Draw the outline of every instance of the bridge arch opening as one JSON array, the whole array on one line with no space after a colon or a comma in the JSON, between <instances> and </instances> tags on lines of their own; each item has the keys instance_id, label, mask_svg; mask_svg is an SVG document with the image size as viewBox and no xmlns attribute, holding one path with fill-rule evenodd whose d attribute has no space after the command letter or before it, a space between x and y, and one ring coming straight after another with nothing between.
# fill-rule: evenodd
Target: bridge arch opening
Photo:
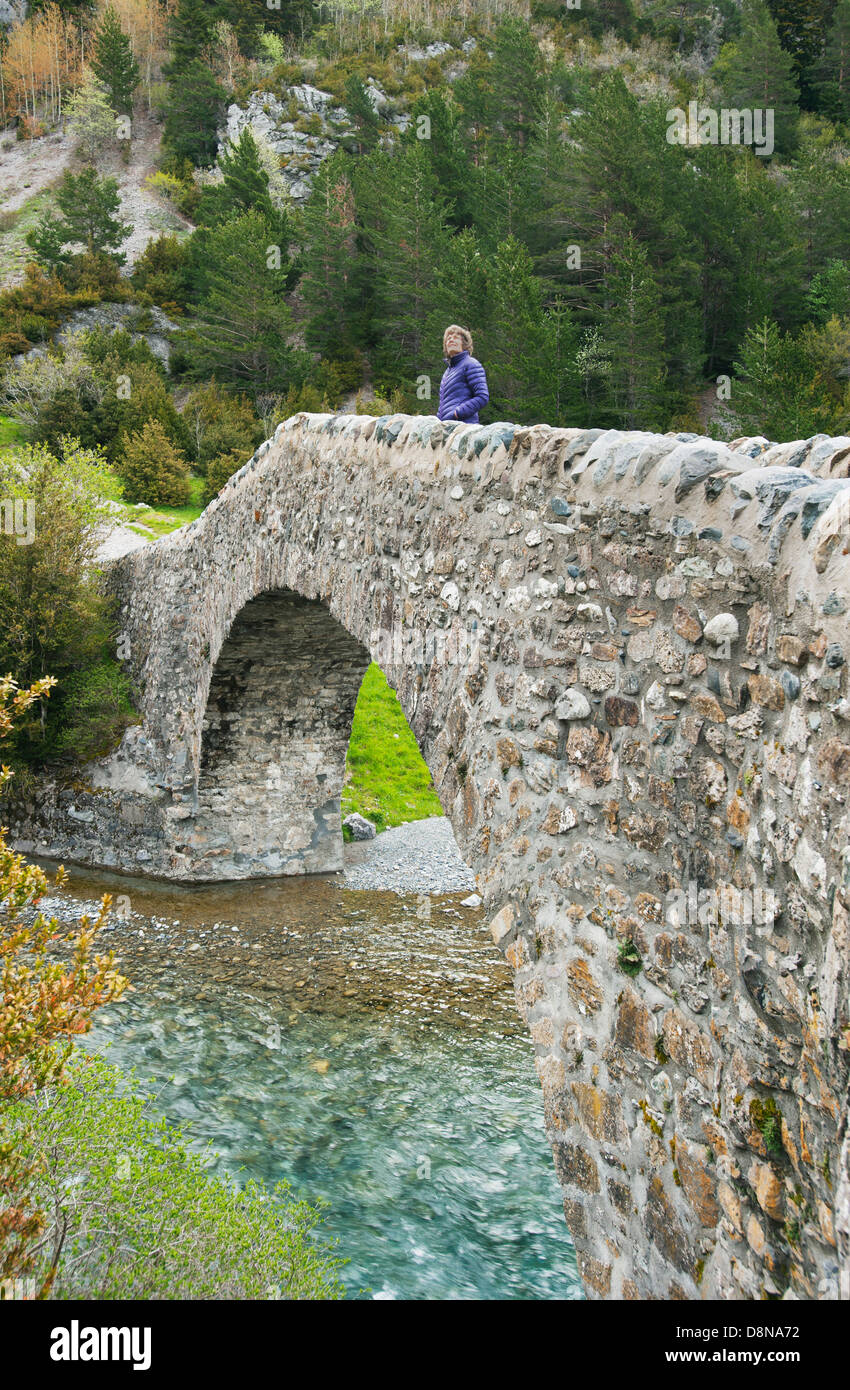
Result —
<instances>
[{"instance_id":1,"label":"bridge arch opening","mask_svg":"<svg viewBox=\"0 0 850 1390\"><path fill-rule=\"evenodd\" d=\"M342 869L341 795L354 708L370 656L365 647L332 617L325 604L283 588L264 592L246 603L234 620L214 665L202 728L201 760L192 848L210 863L211 877L273 876L336 871Z\"/></svg>"}]
</instances>

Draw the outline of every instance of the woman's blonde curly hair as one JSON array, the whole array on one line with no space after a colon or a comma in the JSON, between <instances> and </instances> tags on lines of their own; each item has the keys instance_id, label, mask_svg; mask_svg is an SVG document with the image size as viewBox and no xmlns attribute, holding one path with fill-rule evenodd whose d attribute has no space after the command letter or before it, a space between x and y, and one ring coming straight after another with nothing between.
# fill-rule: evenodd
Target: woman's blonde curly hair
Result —
<instances>
[{"instance_id":1,"label":"woman's blonde curly hair","mask_svg":"<svg viewBox=\"0 0 850 1390\"><path fill-rule=\"evenodd\" d=\"M451 324L446 329L443 336L443 347L444 353L446 348L446 340L451 334L456 333L460 335L463 349L473 353L473 341L471 333L468 329L456 324Z\"/></svg>"}]
</instances>

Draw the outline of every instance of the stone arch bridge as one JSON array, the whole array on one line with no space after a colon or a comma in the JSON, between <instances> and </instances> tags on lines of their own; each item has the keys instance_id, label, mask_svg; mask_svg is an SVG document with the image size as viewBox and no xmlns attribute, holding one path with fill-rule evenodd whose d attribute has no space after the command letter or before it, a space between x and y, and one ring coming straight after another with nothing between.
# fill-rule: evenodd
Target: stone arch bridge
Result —
<instances>
[{"instance_id":1,"label":"stone arch bridge","mask_svg":"<svg viewBox=\"0 0 850 1390\"><path fill-rule=\"evenodd\" d=\"M341 865L339 802L352 710L370 655L378 660L395 688L490 913L493 937L515 970L517 1004L533 1037L549 1136L584 1282L591 1297L850 1298L847 1108L850 938L850 701L847 686L850 586L850 439L817 438L781 445L746 438L728 446L694 435L442 424L432 417L298 415L283 423L195 523L118 561L109 572L142 718L113 756L88 768L88 784L46 788L16 827L29 847L83 862L178 879L223 879L335 869Z\"/></svg>"}]
</instances>

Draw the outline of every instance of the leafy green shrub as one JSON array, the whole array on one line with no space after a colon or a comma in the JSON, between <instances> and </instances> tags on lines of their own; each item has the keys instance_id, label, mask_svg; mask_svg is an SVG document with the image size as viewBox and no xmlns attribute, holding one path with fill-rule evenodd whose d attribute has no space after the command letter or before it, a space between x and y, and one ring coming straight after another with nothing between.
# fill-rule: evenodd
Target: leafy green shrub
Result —
<instances>
[{"instance_id":1,"label":"leafy green shrub","mask_svg":"<svg viewBox=\"0 0 850 1390\"><path fill-rule=\"evenodd\" d=\"M193 220L202 189L195 181L194 170L191 160L169 153L163 161L161 172L151 176L148 181L153 188L168 198L183 215Z\"/></svg>"},{"instance_id":2,"label":"leafy green shrub","mask_svg":"<svg viewBox=\"0 0 850 1390\"><path fill-rule=\"evenodd\" d=\"M158 194L176 205L178 200L185 191L185 186L182 180L177 175L161 170L157 170L145 179L145 185L153 192Z\"/></svg>"},{"instance_id":3,"label":"leafy green shrub","mask_svg":"<svg viewBox=\"0 0 850 1390\"><path fill-rule=\"evenodd\" d=\"M140 431L130 434L125 441L117 465L129 501L144 501L152 506L184 506L190 499L189 471L183 454L173 444L159 420L149 419Z\"/></svg>"},{"instance_id":4,"label":"leafy green shrub","mask_svg":"<svg viewBox=\"0 0 850 1390\"><path fill-rule=\"evenodd\" d=\"M324 123L321 116L318 112L313 112L308 115L299 117L294 123L295 129L302 133L309 135L321 136L324 128Z\"/></svg>"},{"instance_id":5,"label":"leafy green shrub","mask_svg":"<svg viewBox=\"0 0 850 1390\"><path fill-rule=\"evenodd\" d=\"M350 356L319 362L319 374L327 394L333 398L337 395L355 390L361 385L364 375L364 359L359 349L354 349Z\"/></svg>"},{"instance_id":6,"label":"leafy green shrub","mask_svg":"<svg viewBox=\"0 0 850 1390\"><path fill-rule=\"evenodd\" d=\"M263 427L249 398L245 395L228 392L214 381L192 389L185 402L182 417L186 430L190 450L197 462L200 471L204 472L213 460L235 451L242 451L244 463L264 437Z\"/></svg>"},{"instance_id":7,"label":"leafy green shrub","mask_svg":"<svg viewBox=\"0 0 850 1390\"><path fill-rule=\"evenodd\" d=\"M293 385L282 399L281 410L281 418L285 419L292 415L304 411L312 413L321 413L330 411L332 407L327 398L320 388L312 384L308 383L297 387Z\"/></svg>"},{"instance_id":8,"label":"leafy green shrub","mask_svg":"<svg viewBox=\"0 0 850 1390\"><path fill-rule=\"evenodd\" d=\"M300 62L283 60L276 64L269 80L269 90L282 90L293 85L299 84L305 79ZM269 34L269 38L274 37Z\"/></svg>"},{"instance_id":9,"label":"leafy green shrub","mask_svg":"<svg viewBox=\"0 0 850 1390\"><path fill-rule=\"evenodd\" d=\"M735 433L764 434L775 440L806 438L818 433L841 435L850 424L850 392L845 375L850 342L850 321L832 317L820 327L807 323L797 335L784 331L769 317L747 330L742 342L732 400L731 427Z\"/></svg>"},{"instance_id":10,"label":"leafy green shrub","mask_svg":"<svg viewBox=\"0 0 850 1390\"><path fill-rule=\"evenodd\" d=\"M174 236L164 235L149 243L135 265L131 277L132 284L138 294L148 296L151 302L160 306L168 313L180 313L187 307L189 294L187 272L189 254L185 246Z\"/></svg>"},{"instance_id":11,"label":"leafy green shrub","mask_svg":"<svg viewBox=\"0 0 850 1390\"><path fill-rule=\"evenodd\" d=\"M355 413L377 416L409 412L411 408L406 399L405 394L401 388L395 388L387 395L383 395L378 386L377 394L369 400L362 393L358 393L354 407Z\"/></svg>"},{"instance_id":12,"label":"leafy green shrub","mask_svg":"<svg viewBox=\"0 0 850 1390\"><path fill-rule=\"evenodd\" d=\"M749 1112L751 1121L760 1132L765 1142L765 1146L769 1153L780 1154L784 1152L784 1148L782 1140L782 1116L772 1096L762 1100L755 1098L750 1103Z\"/></svg>"},{"instance_id":13,"label":"leafy green shrub","mask_svg":"<svg viewBox=\"0 0 850 1390\"><path fill-rule=\"evenodd\" d=\"M144 365L152 368L162 374L158 360L144 339L134 340L127 328L112 329L97 324L91 329L80 334L77 340L80 348L90 363L107 367L109 371L116 373L133 365ZM141 325L133 323L134 331L141 331Z\"/></svg>"},{"instance_id":14,"label":"leafy green shrub","mask_svg":"<svg viewBox=\"0 0 850 1390\"><path fill-rule=\"evenodd\" d=\"M121 451L125 434L140 429L149 418L157 418L174 444L185 451L191 448L188 430L172 399L162 366L142 337L134 340L128 331L97 327L88 332L75 333L45 356L19 364L8 374L4 386L4 405L30 435L56 451L65 435L74 435L88 448L102 447L108 462L113 463Z\"/></svg>"},{"instance_id":15,"label":"leafy green shrub","mask_svg":"<svg viewBox=\"0 0 850 1390\"><path fill-rule=\"evenodd\" d=\"M94 1056L77 1054L68 1065L68 1084L51 1090L39 1103L25 1100L9 1107L9 1129L19 1136L22 1158L34 1168L30 1183L30 1200L46 1213L48 1223L35 1278L42 1279L53 1249L62 1246L51 1294L55 1299L338 1299L345 1293L337 1277L341 1263L327 1244L323 1249L310 1235L321 1218L316 1208L292 1198L287 1184L279 1183L272 1194L253 1180L240 1188L233 1179L209 1174L203 1157L189 1151L186 1131L174 1129L152 1109L153 1097L130 1094L119 1070Z\"/></svg>"},{"instance_id":16,"label":"leafy green shrub","mask_svg":"<svg viewBox=\"0 0 850 1390\"><path fill-rule=\"evenodd\" d=\"M26 335L19 331L0 331L0 363L5 359L28 351L32 344Z\"/></svg>"},{"instance_id":17,"label":"leafy green shrub","mask_svg":"<svg viewBox=\"0 0 850 1390\"><path fill-rule=\"evenodd\" d=\"M46 707L23 712L12 737L13 766L41 763L53 757L67 716L75 719L75 734L86 750L107 733L115 712L106 716L95 708L94 694L85 701L85 711L74 707L74 696L67 696L67 686L108 660L114 618L99 584L94 560L106 511L101 499L113 483L100 452L84 449L77 440L66 439L55 456L42 445L16 447L0 452L0 496L15 498L32 511L34 534L29 545L6 544L0 569L0 673L10 673L22 687L47 675L55 677L62 692ZM91 736L85 731L87 717L94 719L95 731ZM73 753L73 742L65 743L63 754Z\"/></svg>"},{"instance_id":18,"label":"leafy green shrub","mask_svg":"<svg viewBox=\"0 0 850 1390\"><path fill-rule=\"evenodd\" d=\"M207 469L204 485L204 497L205 503L211 501L225 485L231 476L242 467L248 456L242 451L238 449L221 455L210 462Z\"/></svg>"},{"instance_id":19,"label":"leafy green shrub","mask_svg":"<svg viewBox=\"0 0 850 1390\"><path fill-rule=\"evenodd\" d=\"M0 359L24 351L50 337L62 318L74 307L76 301L55 276L45 274L37 265L30 263L25 268L23 284L0 291Z\"/></svg>"},{"instance_id":20,"label":"leafy green shrub","mask_svg":"<svg viewBox=\"0 0 850 1390\"><path fill-rule=\"evenodd\" d=\"M30 1116L42 1110L40 1093L62 1083L74 1038L90 1029L93 1010L121 996L127 982L115 972L112 953L105 957L93 955L93 940L105 922L110 898L105 896L96 919L84 915L77 930L70 933L40 912L29 914L26 922L18 915L37 906L49 886L44 872L10 850L0 830L0 899L5 909L0 918L0 959L4 985L0 1008L0 1280L32 1276L41 1255L37 1298L48 1297L56 1273L55 1256L42 1238L48 1220L33 1198L33 1182L41 1173L41 1155L33 1150ZM48 696L55 682L51 676L22 689L7 677L0 679L0 744L6 743L22 713ZM73 960L56 960L52 949L61 939ZM0 791L13 773L6 768L0 769ZM65 881L61 867L54 880L59 888ZM9 1128L9 1115L17 1110L17 1121Z\"/></svg>"},{"instance_id":21,"label":"leafy green shrub","mask_svg":"<svg viewBox=\"0 0 850 1390\"><path fill-rule=\"evenodd\" d=\"M78 303L96 303L103 299L113 302L126 301L131 297L130 287L126 279L121 275L119 266L115 259L104 251L83 252L61 268L61 280L71 292L80 297Z\"/></svg>"},{"instance_id":22,"label":"leafy green shrub","mask_svg":"<svg viewBox=\"0 0 850 1390\"><path fill-rule=\"evenodd\" d=\"M54 746L58 758L84 762L107 753L117 745L124 731L138 717L131 701L129 680L117 661L110 659L68 678L56 692L64 716L62 728Z\"/></svg>"}]
</instances>

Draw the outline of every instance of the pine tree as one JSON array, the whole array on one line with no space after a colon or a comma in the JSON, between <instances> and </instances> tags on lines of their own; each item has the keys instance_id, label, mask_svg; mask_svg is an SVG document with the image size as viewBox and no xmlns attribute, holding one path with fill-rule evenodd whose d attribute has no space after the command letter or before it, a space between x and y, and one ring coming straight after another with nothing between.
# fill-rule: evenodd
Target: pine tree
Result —
<instances>
[{"instance_id":1,"label":"pine tree","mask_svg":"<svg viewBox=\"0 0 850 1390\"><path fill-rule=\"evenodd\" d=\"M177 7L169 19L167 34L170 50L170 58L163 70L167 77L175 78L198 60L210 57L215 45L215 30L219 17L217 0L178 0Z\"/></svg>"},{"instance_id":2,"label":"pine tree","mask_svg":"<svg viewBox=\"0 0 850 1390\"><path fill-rule=\"evenodd\" d=\"M362 208L365 233L372 248L375 287L374 328L378 335L376 359L394 373L423 374L431 358L426 339L426 322L434 301L434 268L440 263L448 240L445 199L440 194L427 156L418 141L417 145L402 147L392 154L376 151L361 164L357 184L358 206Z\"/></svg>"},{"instance_id":3,"label":"pine tree","mask_svg":"<svg viewBox=\"0 0 850 1390\"><path fill-rule=\"evenodd\" d=\"M269 176L261 161L258 147L250 127L245 127L239 139L219 156L218 167L223 177L221 182L204 188L196 213L198 228L191 239L189 247L189 280L195 296L203 296L209 287L212 262L209 246L211 231L245 213L254 211L266 221L266 244L278 246L287 254L286 289L290 289L296 269L288 263L289 246L292 239L289 216L286 210L275 207L269 194Z\"/></svg>"},{"instance_id":4,"label":"pine tree","mask_svg":"<svg viewBox=\"0 0 850 1390\"><path fill-rule=\"evenodd\" d=\"M807 78L813 64L822 48L824 35L828 28L835 0L767 0L768 7L775 23L781 45L791 58L794 76L804 95L807 91Z\"/></svg>"},{"instance_id":5,"label":"pine tree","mask_svg":"<svg viewBox=\"0 0 850 1390\"><path fill-rule=\"evenodd\" d=\"M775 23L764 0L743 0L740 38L721 52L719 63L719 73L724 94L729 106L734 109L756 108L774 112L776 152L787 155L795 147L797 136L798 102L799 90L793 74L793 59L781 46Z\"/></svg>"},{"instance_id":6,"label":"pine tree","mask_svg":"<svg viewBox=\"0 0 850 1390\"><path fill-rule=\"evenodd\" d=\"M847 359L846 327L842 336L836 319L822 329L809 329L796 338L790 333L783 334L774 320L766 319L748 331L741 346L740 360L735 362L736 377L732 387L730 422L736 433L761 434L775 440L790 440L810 437L817 433L840 433L847 427L846 381L839 389L828 364L823 363L824 340L828 341L835 330L844 340L841 344L842 368Z\"/></svg>"},{"instance_id":7,"label":"pine tree","mask_svg":"<svg viewBox=\"0 0 850 1390\"><path fill-rule=\"evenodd\" d=\"M664 423L663 385L665 373L660 291L645 247L640 243L624 218L618 216L609 228L611 243L601 327L605 344L611 360L609 383L611 402L620 426L627 429L661 427Z\"/></svg>"},{"instance_id":8,"label":"pine tree","mask_svg":"<svg viewBox=\"0 0 850 1390\"><path fill-rule=\"evenodd\" d=\"M223 111L226 94L214 75L203 61L195 58L171 78L165 108L164 141L177 159L189 159L194 165L205 166L213 162L218 146L217 128Z\"/></svg>"},{"instance_id":9,"label":"pine tree","mask_svg":"<svg viewBox=\"0 0 850 1390\"><path fill-rule=\"evenodd\" d=\"M189 472L184 456L173 444L159 420L150 417L140 430L129 434L123 444L122 452L117 461L117 468L123 482L128 500L144 502L152 506L183 506L188 503L190 494Z\"/></svg>"},{"instance_id":10,"label":"pine tree","mask_svg":"<svg viewBox=\"0 0 850 1390\"><path fill-rule=\"evenodd\" d=\"M249 125L240 132L239 139L223 150L218 160L223 182L204 189L197 211L198 225L212 226L219 224L229 217L253 209L261 211L271 224L277 216L269 195L269 176L261 163L258 146Z\"/></svg>"},{"instance_id":11,"label":"pine tree","mask_svg":"<svg viewBox=\"0 0 850 1390\"><path fill-rule=\"evenodd\" d=\"M527 147L543 101L544 83L540 51L535 37L527 22L517 17L509 17L498 26L493 36L493 59L491 79L491 93L490 128L497 130L522 151Z\"/></svg>"},{"instance_id":12,"label":"pine tree","mask_svg":"<svg viewBox=\"0 0 850 1390\"><path fill-rule=\"evenodd\" d=\"M374 148L377 144L381 127L381 122L364 83L358 75L352 73L346 81L344 106L347 116L356 129L355 143L359 154Z\"/></svg>"},{"instance_id":13,"label":"pine tree","mask_svg":"<svg viewBox=\"0 0 850 1390\"><path fill-rule=\"evenodd\" d=\"M710 32L717 13L702 0L651 0L641 7L641 18L651 20L653 35L674 41L678 54L692 51Z\"/></svg>"},{"instance_id":14,"label":"pine tree","mask_svg":"<svg viewBox=\"0 0 850 1390\"><path fill-rule=\"evenodd\" d=\"M36 226L26 234L26 242L33 252L33 258L37 264L51 274L68 261L70 253L64 250L65 244L61 229L53 213L46 209L42 214Z\"/></svg>"},{"instance_id":15,"label":"pine tree","mask_svg":"<svg viewBox=\"0 0 850 1390\"><path fill-rule=\"evenodd\" d=\"M356 335L358 272L354 194L344 155L337 153L321 165L314 179L311 195L304 208L302 222L304 243L303 272L299 287L307 315L307 343L329 357L334 357L349 348Z\"/></svg>"},{"instance_id":16,"label":"pine tree","mask_svg":"<svg viewBox=\"0 0 850 1390\"><path fill-rule=\"evenodd\" d=\"M664 103L651 103L643 108L617 72L601 80L582 115L570 123L571 146L561 186L553 195L553 222L561 228L565 247L579 246L582 267L564 280L564 291L578 310L598 317L607 298L606 284L615 240L611 230L618 216L624 218L649 256L652 273L662 292L663 327L670 373L686 396L701 374L703 348L700 315L699 252L685 223L694 197L694 177L681 148L666 141Z\"/></svg>"},{"instance_id":17,"label":"pine tree","mask_svg":"<svg viewBox=\"0 0 850 1390\"><path fill-rule=\"evenodd\" d=\"M799 321L806 277L804 252L798 220L795 216L794 196L788 184L779 184L760 158L736 158L736 180L739 187L742 213L739 233L743 259L737 291L745 325L750 326L768 314L786 324ZM769 273L765 273L765 246L770 248Z\"/></svg>"},{"instance_id":18,"label":"pine tree","mask_svg":"<svg viewBox=\"0 0 850 1390\"><path fill-rule=\"evenodd\" d=\"M265 0L218 0L217 9L219 17L227 21L234 29L241 53L246 57L256 57L262 52L260 38L264 30L276 34L287 34L301 30L302 36L305 23L309 22L311 5L308 0L279 0L278 5L270 4Z\"/></svg>"},{"instance_id":19,"label":"pine tree","mask_svg":"<svg viewBox=\"0 0 850 1390\"><path fill-rule=\"evenodd\" d=\"M618 72L601 79L583 114L570 124L569 135L574 144L571 158L555 174L562 173L563 183L551 189L552 217L567 241L580 245L582 266L580 302L584 308L592 300L593 290L605 277L610 246L609 224L619 214L627 218L643 242L654 247L658 255L672 233L675 257L681 258L685 239L677 222L678 207L665 196L665 172L662 162L671 148L650 122Z\"/></svg>"},{"instance_id":20,"label":"pine tree","mask_svg":"<svg viewBox=\"0 0 850 1390\"><path fill-rule=\"evenodd\" d=\"M529 185L530 170L527 157L512 143L504 141L497 154L494 150L482 167L470 170L467 198L473 222L484 246L490 249L511 236L525 240L533 213Z\"/></svg>"},{"instance_id":21,"label":"pine tree","mask_svg":"<svg viewBox=\"0 0 850 1390\"><path fill-rule=\"evenodd\" d=\"M54 4L63 16L76 17L82 19L91 13L95 8L97 0L29 0L29 4L25 7L29 15L34 15Z\"/></svg>"},{"instance_id":22,"label":"pine tree","mask_svg":"<svg viewBox=\"0 0 850 1390\"><path fill-rule=\"evenodd\" d=\"M692 191L682 202L685 226L695 245L695 255L700 267L700 312L708 377L728 370L747 326L768 312L780 317L793 316L799 298L802 269L797 231L793 221L786 187L775 182L761 159L742 149L733 154L719 146L703 145L687 171ZM769 273L765 274L765 248L770 247Z\"/></svg>"},{"instance_id":23,"label":"pine tree","mask_svg":"<svg viewBox=\"0 0 850 1390\"><path fill-rule=\"evenodd\" d=\"M544 421L552 409L552 390L551 337L548 331L540 284L534 275L531 257L526 247L514 237L509 237L495 249L487 268L492 320L480 346L488 376L492 404L499 417L521 423Z\"/></svg>"},{"instance_id":24,"label":"pine tree","mask_svg":"<svg viewBox=\"0 0 850 1390\"><path fill-rule=\"evenodd\" d=\"M481 247L478 235L474 229L467 227L450 238L435 270L433 293L434 303L428 320L427 337L429 343L440 345L445 328L451 323L457 323L470 328L475 341L486 342L491 317L490 290L487 271L487 259Z\"/></svg>"},{"instance_id":25,"label":"pine tree","mask_svg":"<svg viewBox=\"0 0 850 1390\"><path fill-rule=\"evenodd\" d=\"M193 375L244 385L252 394L263 390L283 391L288 386L293 355L288 343L293 321L285 298L288 267L285 248L269 245L269 224L261 212L250 210L207 233L208 285L191 323L180 337Z\"/></svg>"},{"instance_id":26,"label":"pine tree","mask_svg":"<svg viewBox=\"0 0 850 1390\"><path fill-rule=\"evenodd\" d=\"M805 277L808 283L833 259L844 259L847 255L847 229L850 224L850 167L836 132L823 121L815 121L805 116L801 122L801 135L799 149L792 165L789 178L790 194L805 241Z\"/></svg>"},{"instance_id":27,"label":"pine tree","mask_svg":"<svg viewBox=\"0 0 850 1390\"><path fill-rule=\"evenodd\" d=\"M526 240L535 262L536 269L553 286L561 286L572 281L575 267L569 263L575 259L567 250L559 204L571 155L565 139L563 106L550 94L546 94L525 158L527 201Z\"/></svg>"},{"instance_id":28,"label":"pine tree","mask_svg":"<svg viewBox=\"0 0 850 1390\"><path fill-rule=\"evenodd\" d=\"M140 69L135 60L130 40L124 33L114 9L110 6L105 10L100 27L95 36L95 50L91 66L97 76L107 89L111 106L116 115L132 115L134 93L140 78Z\"/></svg>"},{"instance_id":29,"label":"pine tree","mask_svg":"<svg viewBox=\"0 0 850 1390\"><path fill-rule=\"evenodd\" d=\"M850 0L839 0L835 8L822 55L813 64L814 83L820 93L821 107L834 119L846 122L850 121Z\"/></svg>"},{"instance_id":30,"label":"pine tree","mask_svg":"<svg viewBox=\"0 0 850 1390\"><path fill-rule=\"evenodd\" d=\"M574 11L567 10L565 18L579 23L596 38L600 39L611 30L628 44L634 44L638 30L636 14L632 0L595 0L594 6L588 6L586 13L579 4ZM641 10L641 20L643 20L645 12L643 4Z\"/></svg>"},{"instance_id":31,"label":"pine tree","mask_svg":"<svg viewBox=\"0 0 850 1390\"><path fill-rule=\"evenodd\" d=\"M67 170L57 193L57 203L65 218L56 225L63 244L83 243L89 255L105 252L120 264L127 258L117 250L133 229L115 216L121 208L117 180L113 178L100 178L93 167L87 167L78 176Z\"/></svg>"},{"instance_id":32,"label":"pine tree","mask_svg":"<svg viewBox=\"0 0 850 1390\"><path fill-rule=\"evenodd\" d=\"M581 421L581 389L577 363L578 331L572 311L564 299L558 299L545 313L545 347L546 369L543 419L554 426L575 426Z\"/></svg>"},{"instance_id":33,"label":"pine tree","mask_svg":"<svg viewBox=\"0 0 850 1390\"><path fill-rule=\"evenodd\" d=\"M473 166L480 167L485 160L489 137L492 102L491 65L479 47L474 51L466 71L456 81L453 88L453 94L461 112L460 131Z\"/></svg>"},{"instance_id":34,"label":"pine tree","mask_svg":"<svg viewBox=\"0 0 850 1390\"><path fill-rule=\"evenodd\" d=\"M402 138L405 144L419 143L425 150L441 192L446 199L450 210L448 214L451 224L459 228L468 225L472 219L470 191L471 169L461 136L457 109L442 91L432 88L416 99L411 109L410 123Z\"/></svg>"},{"instance_id":35,"label":"pine tree","mask_svg":"<svg viewBox=\"0 0 850 1390\"><path fill-rule=\"evenodd\" d=\"M29 14L35 14L54 3L62 14L81 17L95 9L96 0L30 0L27 7Z\"/></svg>"},{"instance_id":36,"label":"pine tree","mask_svg":"<svg viewBox=\"0 0 850 1390\"><path fill-rule=\"evenodd\" d=\"M834 317L850 321L850 265L846 261L834 260L829 262L822 272L815 276L810 287L806 302L807 312L812 321L821 327Z\"/></svg>"}]
</instances>

